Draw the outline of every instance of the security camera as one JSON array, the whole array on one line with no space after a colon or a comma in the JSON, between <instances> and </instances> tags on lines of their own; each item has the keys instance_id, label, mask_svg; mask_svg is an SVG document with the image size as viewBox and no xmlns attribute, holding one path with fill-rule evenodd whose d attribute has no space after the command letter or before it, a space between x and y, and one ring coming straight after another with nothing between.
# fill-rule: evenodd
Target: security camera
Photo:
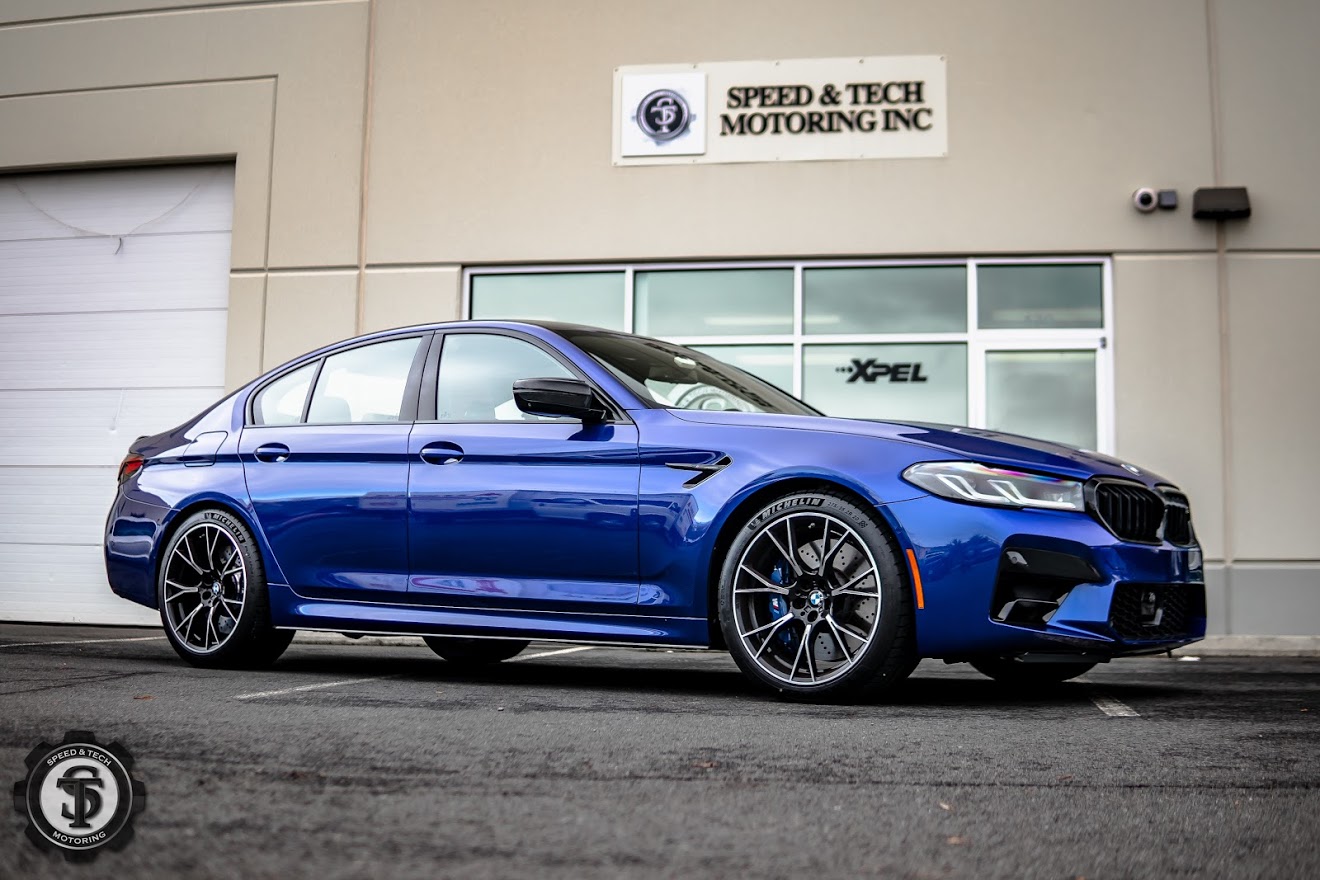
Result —
<instances>
[{"instance_id":1,"label":"security camera","mask_svg":"<svg viewBox=\"0 0 1320 880\"><path fill-rule=\"evenodd\" d=\"M1135 209L1142 213L1149 213L1155 211L1158 206L1159 201L1157 192L1153 189L1148 187L1143 187L1136 190L1132 196L1132 202Z\"/></svg>"}]
</instances>

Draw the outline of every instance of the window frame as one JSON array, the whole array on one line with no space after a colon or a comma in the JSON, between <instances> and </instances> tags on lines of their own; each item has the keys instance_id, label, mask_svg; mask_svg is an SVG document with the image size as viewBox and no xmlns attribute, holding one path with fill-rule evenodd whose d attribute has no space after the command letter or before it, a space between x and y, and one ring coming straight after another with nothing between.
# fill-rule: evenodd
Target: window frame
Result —
<instances>
[{"instance_id":1,"label":"window frame","mask_svg":"<svg viewBox=\"0 0 1320 880\"><path fill-rule=\"evenodd\" d=\"M346 427L350 426L411 424L416 421L420 388L427 354L435 331L415 331L394 336L377 337L364 340L356 340L315 357L296 361L266 378L250 392L244 407L244 428ZM415 338L420 340L406 379L398 419L394 421L366 422L308 422L309 410L326 359L336 355L375 344L401 341ZM300 418L297 422L280 425L269 425L256 420L255 401L268 386L288 375L311 364L315 366Z\"/></svg>"},{"instance_id":2,"label":"window frame","mask_svg":"<svg viewBox=\"0 0 1320 880\"><path fill-rule=\"evenodd\" d=\"M473 278L480 275L585 273L590 272L624 273L624 333L635 333L635 276L637 272L740 269L792 269L794 287L792 332L788 334L698 335L663 337L665 341L687 346L758 345L791 346L793 359L792 395L803 398L803 348L815 344L894 344L956 343L967 345L967 425L985 428L986 408L985 352L1007 350L1092 350L1096 352L1097 452L1113 454L1115 446L1113 334L1114 330L1112 257L1101 255L1019 256L794 260L796 259L571 264L541 264L465 267L463 273L462 319L471 320ZM806 334L804 324L804 272L812 269L851 268L922 267L955 265L967 269L967 329L962 332ZM1097 328L1030 328L984 329L979 328L978 268L985 265L1098 265L1101 269L1101 326Z\"/></svg>"},{"instance_id":3,"label":"window frame","mask_svg":"<svg viewBox=\"0 0 1320 880\"><path fill-rule=\"evenodd\" d=\"M592 424L625 425L634 423L626 410L608 394L567 355L533 335L516 330L490 327L473 327L469 328L452 328L436 331L427 354L425 364L421 374L419 392L414 420L415 424L440 425L446 424L463 425L560 425L580 423L571 418L536 421L516 420L438 420L437 415L437 404L439 369L446 337L460 335L481 335L506 337L529 343L568 370L571 376L587 383L606 409L606 418Z\"/></svg>"}]
</instances>

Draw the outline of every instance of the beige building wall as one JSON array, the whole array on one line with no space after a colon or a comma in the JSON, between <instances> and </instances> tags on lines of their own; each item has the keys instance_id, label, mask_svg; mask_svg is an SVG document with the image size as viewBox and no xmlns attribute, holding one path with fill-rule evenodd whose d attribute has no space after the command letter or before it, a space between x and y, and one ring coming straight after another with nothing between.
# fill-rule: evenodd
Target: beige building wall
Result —
<instances>
[{"instance_id":1,"label":"beige building wall","mask_svg":"<svg viewBox=\"0 0 1320 880\"><path fill-rule=\"evenodd\" d=\"M1308 0L1117 0L1103 4L1047 0L878 4L862 0L673 2L386 0L214 3L175 0L12 0L0 7L0 170L234 158L236 181L227 379L231 387L316 344L376 328L460 316L462 267L504 263L843 256L1112 254L1118 453L1167 473L1191 493L1212 569L1212 627L1231 632L1320 633L1320 533L1303 468L1320 430L1320 354L1310 338L1320 316L1320 181L1311 168L1320 131L1311 90L1320 77L1320 5ZM612 70L631 64L934 53L948 57L949 156L941 159L615 168L610 161ZM1215 184L1248 186L1255 214L1222 229L1191 217L1192 191ZM1183 203L1177 211L1138 215L1128 198L1139 185L1178 189Z\"/></svg>"}]
</instances>

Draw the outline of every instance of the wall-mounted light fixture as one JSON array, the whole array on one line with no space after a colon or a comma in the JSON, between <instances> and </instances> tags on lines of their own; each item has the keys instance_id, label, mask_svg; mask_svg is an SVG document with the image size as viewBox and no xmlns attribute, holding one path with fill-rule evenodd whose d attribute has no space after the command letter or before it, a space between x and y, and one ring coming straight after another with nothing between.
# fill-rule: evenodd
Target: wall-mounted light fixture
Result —
<instances>
[{"instance_id":1,"label":"wall-mounted light fixture","mask_svg":"<svg viewBox=\"0 0 1320 880\"><path fill-rule=\"evenodd\" d=\"M1208 187L1195 190L1193 202L1193 215L1195 219L1220 220L1245 219L1251 216L1251 207L1246 187Z\"/></svg>"}]
</instances>

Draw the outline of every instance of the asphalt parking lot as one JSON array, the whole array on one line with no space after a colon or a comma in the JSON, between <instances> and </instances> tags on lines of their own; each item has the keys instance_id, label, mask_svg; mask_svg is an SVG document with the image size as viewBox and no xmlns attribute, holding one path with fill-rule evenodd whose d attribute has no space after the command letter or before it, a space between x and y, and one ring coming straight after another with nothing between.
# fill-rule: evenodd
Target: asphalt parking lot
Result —
<instances>
[{"instance_id":1,"label":"asphalt parking lot","mask_svg":"<svg viewBox=\"0 0 1320 880\"><path fill-rule=\"evenodd\" d=\"M925 662L892 701L881 705L822 707L784 702L752 690L726 655L533 644L517 661L478 674L457 672L422 647L294 644L275 669L256 673L195 670L179 661L158 631L0 624L0 783L22 778L24 756L38 742L80 728L129 747L149 797L129 847L76 866L39 851L23 837L24 820L11 809L0 823L0 878L16 877L672 877L896 877L929 878L1310 877L1320 873L1320 659L1143 659L1114 663L1045 694L1009 692L965 667Z\"/></svg>"}]
</instances>

